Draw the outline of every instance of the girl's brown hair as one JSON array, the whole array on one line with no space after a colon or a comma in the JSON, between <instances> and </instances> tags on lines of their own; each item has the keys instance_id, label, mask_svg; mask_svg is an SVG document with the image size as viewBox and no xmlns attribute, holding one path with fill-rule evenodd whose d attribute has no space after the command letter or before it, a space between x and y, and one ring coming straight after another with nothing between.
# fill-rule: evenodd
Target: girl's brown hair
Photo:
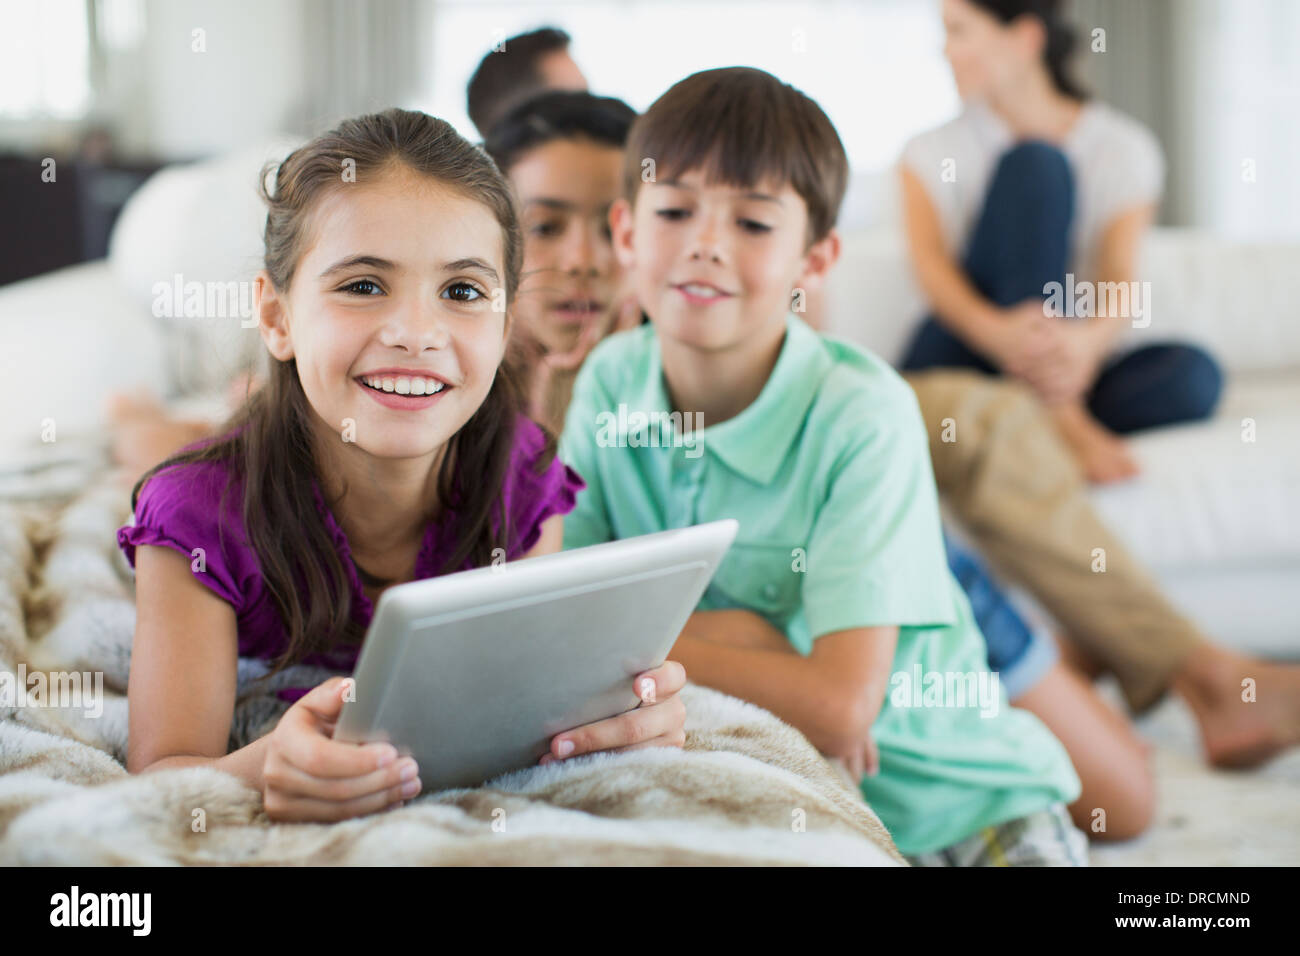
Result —
<instances>
[{"instance_id":1,"label":"girl's brown hair","mask_svg":"<svg viewBox=\"0 0 1300 956\"><path fill-rule=\"evenodd\" d=\"M243 476L242 523L288 637L286 649L262 681L311 655L361 643L365 633L353 616L350 577L315 503L312 483L317 474L310 424L314 413L301 386L295 360L271 360L268 382L218 429L218 439L172 456L145 472L132 489L133 510L144 481L163 468L184 464L222 462L231 473L217 506L220 515L237 476ZM350 167L359 183L399 165L435 179L486 205L497 217L503 236L506 302L513 303L522 264L522 239L509 186L487 154L460 136L450 124L421 112L392 109L346 121L262 170L258 187L267 205L264 266L277 293L287 294L305 242L312 211L329 189L344 188L343 172ZM517 348L509 347L483 404L450 440L438 474L439 501L454 521L457 545L438 573L489 564L496 547L508 550L513 533L501 494L509 464L516 418L525 409L519 379ZM554 455L554 436L548 434L547 448L536 464L542 470ZM274 168L274 190L267 189L267 177Z\"/></svg>"}]
</instances>

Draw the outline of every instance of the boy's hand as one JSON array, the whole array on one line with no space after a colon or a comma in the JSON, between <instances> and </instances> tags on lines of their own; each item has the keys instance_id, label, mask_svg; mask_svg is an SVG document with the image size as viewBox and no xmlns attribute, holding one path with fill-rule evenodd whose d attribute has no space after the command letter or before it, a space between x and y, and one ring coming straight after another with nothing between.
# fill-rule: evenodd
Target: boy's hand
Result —
<instances>
[{"instance_id":1,"label":"boy's hand","mask_svg":"<svg viewBox=\"0 0 1300 956\"><path fill-rule=\"evenodd\" d=\"M619 751L661 746L681 747L685 740L685 706L678 694L686 682L685 669L676 661L666 661L659 667L642 673L634 679L633 688L642 700L638 707L619 715L575 728L557 735L551 740L551 751L538 761L544 765L558 760L604 750Z\"/></svg>"},{"instance_id":2,"label":"boy's hand","mask_svg":"<svg viewBox=\"0 0 1300 956\"><path fill-rule=\"evenodd\" d=\"M826 754L828 756L842 760L855 781L859 780L864 776L874 776L878 773L880 760L878 747L869 733L862 742L845 752L836 754Z\"/></svg>"},{"instance_id":3,"label":"boy's hand","mask_svg":"<svg viewBox=\"0 0 1300 956\"><path fill-rule=\"evenodd\" d=\"M359 744L334 741L331 736L342 707L344 691L350 679L334 676L311 690L288 709L269 736L263 770L263 797L267 815L277 821L335 821L368 814L398 804L420 792L418 769L413 758L398 759L398 752L391 744Z\"/></svg>"}]
</instances>

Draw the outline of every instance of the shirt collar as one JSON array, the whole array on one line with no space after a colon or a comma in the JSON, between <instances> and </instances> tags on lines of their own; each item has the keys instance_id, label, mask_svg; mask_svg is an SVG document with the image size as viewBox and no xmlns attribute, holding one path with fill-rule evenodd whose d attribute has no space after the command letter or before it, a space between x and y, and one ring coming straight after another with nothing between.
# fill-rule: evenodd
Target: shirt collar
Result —
<instances>
[{"instance_id":1,"label":"shirt collar","mask_svg":"<svg viewBox=\"0 0 1300 956\"><path fill-rule=\"evenodd\" d=\"M791 312L786 318L786 332L777 361L756 400L731 419L701 430L696 439L707 453L714 454L735 471L759 484L769 484L791 449L825 376L833 365L819 334ZM664 381L658 339L650 350L646 388L639 404L642 408L669 411L671 407ZM684 449L673 448L674 453L685 453Z\"/></svg>"}]
</instances>

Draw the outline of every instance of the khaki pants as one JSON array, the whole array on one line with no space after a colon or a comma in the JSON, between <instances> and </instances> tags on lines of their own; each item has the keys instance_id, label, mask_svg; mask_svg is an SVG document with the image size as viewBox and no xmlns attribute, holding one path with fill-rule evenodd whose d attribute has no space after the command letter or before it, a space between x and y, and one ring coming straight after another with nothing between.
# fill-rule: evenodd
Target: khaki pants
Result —
<instances>
[{"instance_id":1,"label":"khaki pants","mask_svg":"<svg viewBox=\"0 0 1300 956\"><path fill-rule=\"evenodd\" d=\"M1056 618L1069 638L1115 674L1131 709L1139 713L1159 701L1189 652L1205 637L1167 601L1153 580L1102 523L1088 501L1084 477L1040 404L1023 384L966 370L941 369L907 373L904 377L915 390L927 427L938 489L992 565L1009 580L1026 588ZM1094 550L1105 549L1105 571L1094 571Z\"/></svg>"}]
</instances>

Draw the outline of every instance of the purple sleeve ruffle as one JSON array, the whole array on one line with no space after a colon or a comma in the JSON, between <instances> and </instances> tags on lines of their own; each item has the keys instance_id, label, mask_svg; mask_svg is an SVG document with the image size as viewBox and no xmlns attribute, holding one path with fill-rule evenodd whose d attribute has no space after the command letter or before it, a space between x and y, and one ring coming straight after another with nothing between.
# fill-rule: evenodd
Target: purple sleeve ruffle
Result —
<instances>
[{"instance_id":1,"label":"purple sleeve ruffle","mask_svg":"<svg viewBox=\"0 0 1300 956\"><path fill-rule=\"evenodd\" d=\"M514 471L511 477L514 486L508 500L518 537L517 544L508 558L519 557L533 548L540 538L542 524L551 516L569 514L576 505L576 495L587 486L581 476L555 455L541 474L536 473L537 462L545 447L545 435L537 424L529 419L521 419L517 432Z\"/></svg>"}]
</instances>

